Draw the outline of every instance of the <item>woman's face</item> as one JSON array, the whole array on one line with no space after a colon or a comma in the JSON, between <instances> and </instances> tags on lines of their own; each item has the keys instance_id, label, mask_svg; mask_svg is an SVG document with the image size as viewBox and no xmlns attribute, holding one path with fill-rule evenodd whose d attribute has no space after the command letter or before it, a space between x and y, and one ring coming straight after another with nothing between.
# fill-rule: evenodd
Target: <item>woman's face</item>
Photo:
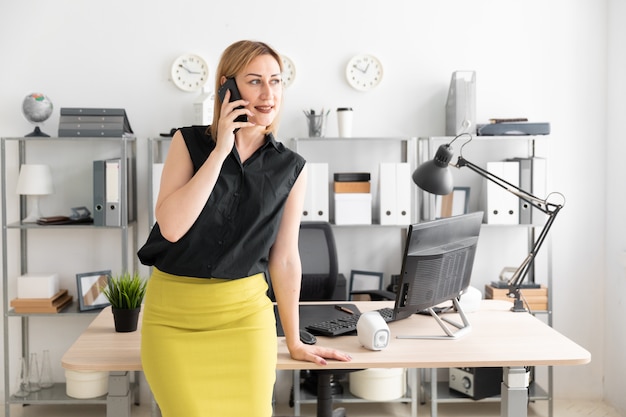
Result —
<instances>
[{"instance_id":1,"label":"woman's face","mask_svg":"<svg viewBox=\"0 0 626 417\"><path fill-rule=\"evenodd\" d=\"M260 55L252 60L248 66L239 74L235 78L242 98L250 102L247 107L255 116L249 116L249 121L254 123L258 126L269 126L277 116L280 109L283 88L282 84L280 67L277 61L270 55Z\"/></svg>"}]
</instances>

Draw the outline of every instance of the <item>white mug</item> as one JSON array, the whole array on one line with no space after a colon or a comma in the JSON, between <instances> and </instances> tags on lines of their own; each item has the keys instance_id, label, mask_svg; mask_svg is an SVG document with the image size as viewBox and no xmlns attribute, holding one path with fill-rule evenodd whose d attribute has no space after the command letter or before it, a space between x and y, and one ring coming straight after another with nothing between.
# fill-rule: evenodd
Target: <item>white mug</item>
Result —
<instances>
[{"instance_id":1,"label":"white mug","mask_svg":"<svg viewBox=\"0 0 626 417\"><path fill-rule=\"evenodd\" d=\"M337 108L337 112L338 128L339 137L351 137L352 135L353 111L353 109L348 107L341 108Z\"/></svg>"}]
</instances>

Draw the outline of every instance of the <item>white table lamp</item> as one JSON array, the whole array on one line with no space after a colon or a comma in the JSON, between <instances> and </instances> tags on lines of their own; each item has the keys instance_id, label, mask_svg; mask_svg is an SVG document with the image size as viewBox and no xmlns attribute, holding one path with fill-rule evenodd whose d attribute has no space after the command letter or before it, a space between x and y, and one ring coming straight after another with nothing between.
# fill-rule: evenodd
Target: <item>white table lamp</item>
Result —
<instances>
[{"instance_id":1,"label":"white table lamp","mask_svg":"<svg viewBox=\"0 0 626 417\"><path fill-rule=\"evenodd\" d=\"M39 206L39 196L53 194L52 176L50 166L41 164L24 164L21 166L16 189L16 193L21 195L32 196L32 203L28 216L21 221L24 223L36 223L42 216Z\"/></svg>"}]
</instances>

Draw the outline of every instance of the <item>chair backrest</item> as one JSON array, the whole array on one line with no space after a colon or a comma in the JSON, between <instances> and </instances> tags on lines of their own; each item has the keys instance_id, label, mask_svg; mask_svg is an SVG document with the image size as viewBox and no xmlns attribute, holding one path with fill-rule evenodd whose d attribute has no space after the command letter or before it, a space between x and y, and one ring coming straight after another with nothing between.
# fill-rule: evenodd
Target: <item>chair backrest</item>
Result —
<instances>
[{"instance_id":1,"label":"chair backrest","mask_svg":"<svg viewBox=\"0 0 626 417\"><path fill-rule=\"evenodd\" d=\"M299 249L302 266L301 301L318 301L331 300L336 286L338 274L338 266L336 246L331 225L327 222L305 222L300 225L299 245Z\"/></svg>"},{"instance_id":2,"label":"chair backrest","mask_svg":"<svg viewBox=\"0 0 626 417\"><path fill-rule=\"evenodd\" d=\"M337 282L338 272L337 252L333 232L329 222L304 222L300 224L299 240L298 244L302 267L302 275L300 301L324 301L332 299ZM268 295L272 301L276 301L270 279Z\"/></svg>"}]
</instances>

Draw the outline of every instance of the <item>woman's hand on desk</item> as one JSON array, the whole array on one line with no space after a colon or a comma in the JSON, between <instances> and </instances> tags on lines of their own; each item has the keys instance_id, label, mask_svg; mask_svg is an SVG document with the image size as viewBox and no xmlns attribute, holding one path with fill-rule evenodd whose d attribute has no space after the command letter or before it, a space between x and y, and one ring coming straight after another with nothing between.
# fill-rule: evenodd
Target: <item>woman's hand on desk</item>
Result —
<instances>
[{"instance_id":1,"label":"woman's hand on desk","mask_svg":"<svg viewBox=\"0 0 626 417\"><path fill-rule=\"evenodd\" d=\"M327 363L326 359L332 359L344 362L348 362L352 359L350 355L338 351L333 349L315 345L307 345L299 341L292 346L289 346L289 351L292 358L296 360L306 361L321 365L326 365Z\"/></svg>"}]
</instances>

